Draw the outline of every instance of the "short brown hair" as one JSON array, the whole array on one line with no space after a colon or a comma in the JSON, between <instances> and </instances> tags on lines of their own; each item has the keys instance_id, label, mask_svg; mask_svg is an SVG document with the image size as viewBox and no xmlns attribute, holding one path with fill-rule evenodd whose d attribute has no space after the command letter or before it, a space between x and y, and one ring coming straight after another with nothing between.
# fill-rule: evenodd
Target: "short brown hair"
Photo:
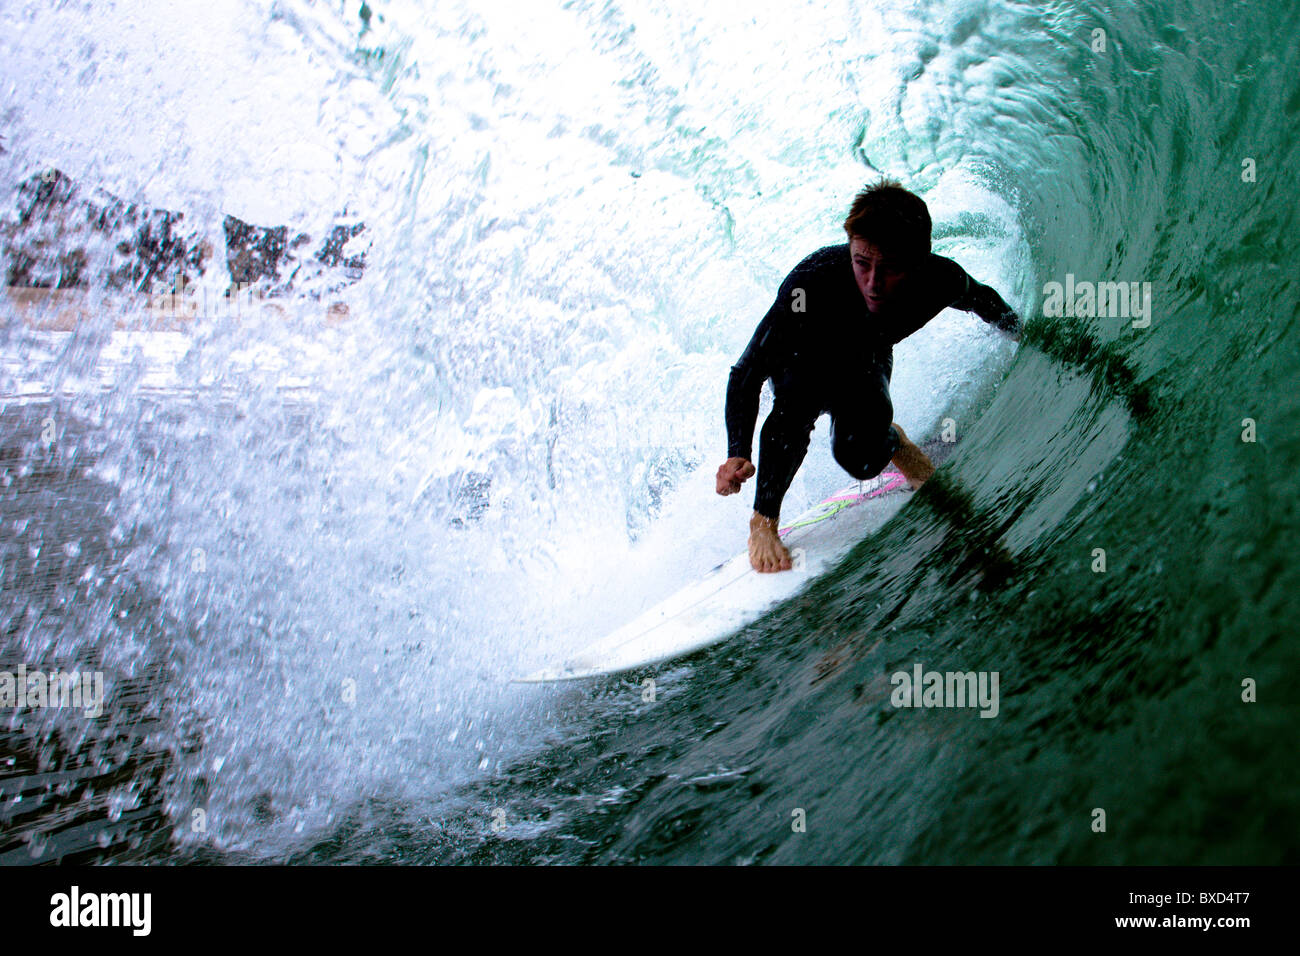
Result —
<instances>
[{"instance_id":1,"label":"short brown hair","mask_svg":"<svg viewBox=\"0 0 1300 956\"><path fill-rule=\"evenodd\" d=\"M894 180L885 178L859 192L843 225L850 238L861 238L878 247L885 256L905 260L918 258L930 253L932 223L925 201Z\"/></svg>"}]
</instances>

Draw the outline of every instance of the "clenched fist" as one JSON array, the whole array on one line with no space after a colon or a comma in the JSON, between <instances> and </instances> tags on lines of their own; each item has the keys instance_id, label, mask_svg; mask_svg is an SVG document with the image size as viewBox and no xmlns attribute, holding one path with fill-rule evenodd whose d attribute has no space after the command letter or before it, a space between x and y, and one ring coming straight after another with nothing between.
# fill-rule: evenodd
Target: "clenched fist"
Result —
<instances>
[{"instance_id":1,"label":"clenched fist","mask_svg":"<svg viewBox=\"0 0 1300 956\"><path fill-rule=\"evenodd\" d=\"M742 483L755 474L756 468L747 458L735 457L729 459L720 466L717 472L716 489L719 495L730 495L740 491Z\"/></svg>"}]
</instances>

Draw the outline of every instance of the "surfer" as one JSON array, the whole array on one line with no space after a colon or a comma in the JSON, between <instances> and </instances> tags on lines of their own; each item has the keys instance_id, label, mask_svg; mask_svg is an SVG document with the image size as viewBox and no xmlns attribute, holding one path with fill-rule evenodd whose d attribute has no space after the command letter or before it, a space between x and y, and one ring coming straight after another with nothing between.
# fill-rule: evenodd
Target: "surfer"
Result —
<instances>
[{"instance_id":1,"label":"surfer","mask_svg":"<svg viewBox=\"0 0 1300 956\"><path fill-rule=\"evenodd\" d=\"M971 312L1016 339L1021 321L995 290L973 280L957 262L931 253L931 219L924 200L887 178L859 192L844 223L849 242L817 250L800 262L781 284L776 298L730 373L725 410L729 457L716 471L717 494L734 495L755 472L751 447L762 384L771 378L775 402L760 431L760 459L748 547L751 565L761 573L791 569L791 557L777 534L781 502L805 456L816 418L827 412L831 418L830 439L835 460L858 481L874 477L891 461L915 489L933 474L934 465L895 422L888 386L892 371L892 347L948 307Z\"/></svg>"}]
</instances>

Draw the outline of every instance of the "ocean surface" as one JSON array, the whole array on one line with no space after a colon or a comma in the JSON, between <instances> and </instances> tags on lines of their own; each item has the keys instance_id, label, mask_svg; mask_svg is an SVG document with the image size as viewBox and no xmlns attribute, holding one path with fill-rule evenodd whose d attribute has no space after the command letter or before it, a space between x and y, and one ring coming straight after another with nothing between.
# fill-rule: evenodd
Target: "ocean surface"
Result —
<instances>
[{"instance_id":1,"label":"ocean surface","mask_svg":"<svg viewBox=\"0 0 1300 956\"><path fill-rule=\"evenodd\" d=\"M148 323L147 288L107 277L111 247L89 249L76 290L88 311L61 331L9 297L0 301L0 672L101 674L103 707L0 706L0 863L188 863L1267 864L1300 862L1300 645L1300 305L1296 171L1300 166L1300 8L1294 2L679 2L616 0L491 4L442 0L11 3L0 5L0 205L8 272L20 241L60 255L77 242L71 226L24 240L14 225L31 177L174 213L215 251L203 280L220 294L228 218L320 238L340 222L365 224L365 275L277 290L281 311L239 320L215 308L166 331ZM608 632L743 548L753 492L717 497L726 377L786 273L808 252L835 241L854 191L887 173L926 197L937 250L1001 292L1027 322L1018 344L965 313L947 311L895 350L895 417L915 437L959 436L954 456L888 523L798 596L711 649L630 675L542 687L509 683ZM998 675L997 715L962 706L897 707L895 674L925 671ZM785 507L788 516L843 484L822 421ZM1096 282L1141 292L1104 316L1075 292Z\"/></svg>"}]
</instances>

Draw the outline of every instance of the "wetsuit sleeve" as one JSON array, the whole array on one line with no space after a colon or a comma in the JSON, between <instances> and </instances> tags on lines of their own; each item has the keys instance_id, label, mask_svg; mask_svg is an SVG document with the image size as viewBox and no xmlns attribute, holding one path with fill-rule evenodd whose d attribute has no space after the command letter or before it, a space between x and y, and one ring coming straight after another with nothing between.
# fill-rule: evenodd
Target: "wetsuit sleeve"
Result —
<instances>
[{"instance_id":1,"label":"wetsuit sleeve","mask_svg":"<svg viewBox=\"0 0 1300 956\"><path fill-rule=\"evenodd\" d=\"M777 360L785 350L787 333L792 319L786 285L791 284L788 278L783 284L774 303L760 322L743 354L731 368L726 397L725 417L729 458L738 457L752 461L752 443L762 385L777 369Z\"/></svg>"},{"instance_id":2,"label":"wetsuit sleeve","mask_svg":"<svg viewBox=\"0 0 1300 956\"><path fill-rule=\"evenodd\" d=\"M965 291L951 304L952 308L977 314L982 320L1011 335L1019 335L1022 326L1017 315L995 290L974 280L962 270L966 283Z\"/></svg>"}]
</instances>

